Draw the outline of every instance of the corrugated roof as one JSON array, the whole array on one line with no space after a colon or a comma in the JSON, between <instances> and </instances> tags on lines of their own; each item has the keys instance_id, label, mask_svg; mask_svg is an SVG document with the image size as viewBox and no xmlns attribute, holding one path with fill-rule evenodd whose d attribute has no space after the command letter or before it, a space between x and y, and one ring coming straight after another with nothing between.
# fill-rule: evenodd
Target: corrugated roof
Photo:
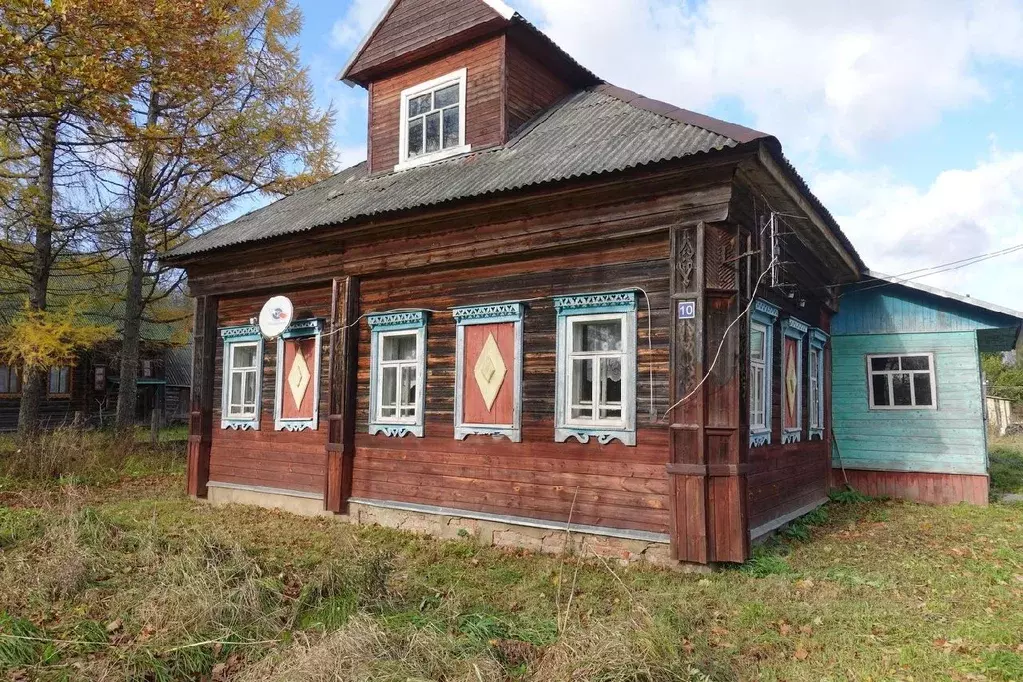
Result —
<instances>
[{"instance_id":1,"label":"corrugated roof","mask_svg":"<svg viewBox=\"0 0 1023 682\"><path fill-rule=\"evenodd\" d=\"M177 247L166 255L168 261L232 246L310 230L322 226L342 224L360 218L514 190L547 183L626 170L640 166L734 147L759 139L774 139L763 133L679 109L606 84L575 93L534 120L505 146L413 169L369 176L365 161L308 188L241 217Z\"/></svg>"}]
</instances>

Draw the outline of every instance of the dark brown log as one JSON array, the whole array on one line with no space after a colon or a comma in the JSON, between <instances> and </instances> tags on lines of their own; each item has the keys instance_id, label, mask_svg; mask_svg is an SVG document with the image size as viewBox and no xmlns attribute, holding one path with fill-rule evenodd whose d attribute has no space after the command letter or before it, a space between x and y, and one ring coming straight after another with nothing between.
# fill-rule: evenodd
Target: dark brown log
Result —
<instances>
[{"instance_id":1,"label":"dark brown log","mask_svg":"<svg viewBox=\"0 0 1023 682\"><path fill-rule=\"evenodd\" d=\"M328 430L326 450L325 509L339 513L347 513L348 500L351 496L353 465L355 450L356 397L358 357L358 328L354 325L359 316L359 280L350 276L334 279L332 287L331 331L328 382Z\"/></svg>"},{"instance_id":2,"label":"dark brown log","mask_svg":"<svg viewBox=\"0 0 1023 682\"><path fill-rule=\"evenodd\" d=\"M213 401L218 329L218 297L207 296L196 299L194 320L192 384L189 429L187 475L187 493L194 497L203 498L207 497L207 484L209 480L213 422Z\"/></svg>"}]
</instances>

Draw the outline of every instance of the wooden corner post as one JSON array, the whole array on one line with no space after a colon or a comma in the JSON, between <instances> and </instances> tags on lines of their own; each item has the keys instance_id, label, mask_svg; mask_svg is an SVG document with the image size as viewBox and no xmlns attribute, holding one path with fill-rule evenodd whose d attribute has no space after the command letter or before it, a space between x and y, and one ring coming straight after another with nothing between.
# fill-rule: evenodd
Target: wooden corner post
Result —
<instances>
[{"instance_id":1,"label":"wooden corner post","mask_svg":"<svg viewBox=\"0 0 1023 682\"><path fill-rule=\"evenodd\" d=\"M194 309L193 354L190 405L187 471L187 492L191 497L206 498L209 477L213 422L213 403L216 349L218 325L218 298L213 296L203 296L196 299Z\"/></svg>"},{"instance_id":2,"label":"wooden corner post","mask_svg":"<svg viewBox=\"0 0 1023 682\"><path fill-rule=\"evenodd\" d=\"M333 279L329 358L328 401L329 405L324 503L325 509L338 513L347 513L352 486L352 473L355 445L355 416L358 346L359 291L357 278L346 276Z\"/></svg>"},{"instance_id":3,"label":"wooden corner post","mask_svg":"<svg viewBox=\"0 0 1023 682\"><path fill-rule=\"evenodd\" d=\"M742 347L746 326L741 322L729 326L741 312L743 273L739 233L728 224L675 225L671 239L671 282L673 323L671 327L671 403L677 406L671 411L668 473L672 515L672 549L677 560L699 563L744 561L749 556L745 452L741 442L742 429L741 368Z\"/></svg>"}]
</instances>

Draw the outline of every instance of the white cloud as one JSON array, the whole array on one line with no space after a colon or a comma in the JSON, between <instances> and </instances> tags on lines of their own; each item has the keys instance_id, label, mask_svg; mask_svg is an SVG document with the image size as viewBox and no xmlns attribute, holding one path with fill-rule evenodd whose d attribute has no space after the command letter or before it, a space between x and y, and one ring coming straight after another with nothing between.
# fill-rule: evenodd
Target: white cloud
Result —
<instances>
[{"instance_id":1,"label":"white cloud","mask_svg":"<svg viewBox=\"0 0 1023 682\"><path fill-rule=\"evenodd\" d=\"M856 154L866 142L887 139L936 123L943 111L964 107L988 96L987 87L977 73L978 65L1000 61L1023 62L1023 4L1016 0L861 0L857 2L806 0L708 0L698 3L667 0L522 0L522 10L536 19L557 43L601 76L620 85L691 109L706 110L720 100L737 100L752 114L757 127L778 136L790 150L813 152L824 143L847 154Z\"/></svg>"},{"instance_id":2,"label":"white cloud","mask_svg":"<svg viewBox=\"0 0 1023 682\"><path fill-rule=\"evenodd\" d=\"M335 22L331 31L331 44L335 49L351 51L359 44L382 13L386 4L386 0L353 0L342 17Z\"/></svg>"},{"instance_id":3,"label":"white cloud","mask_svg":"<svg viewBox=\"0 0 1023 682\"><path fill-rule=\"evenodd\" d=\"M814 178L813 189L831 210L870 268L891 274L900 274L1003 249L1023 243L1023 152L1004 154L997 151L971 169L954 169L941 172L925 190L898 182L890 171L835 171L823 173ZM966 294L1016 309L1023 308L1023 252L1017 252L963 268L921 278L917 281Z\"/></svg>"}]
</instances>

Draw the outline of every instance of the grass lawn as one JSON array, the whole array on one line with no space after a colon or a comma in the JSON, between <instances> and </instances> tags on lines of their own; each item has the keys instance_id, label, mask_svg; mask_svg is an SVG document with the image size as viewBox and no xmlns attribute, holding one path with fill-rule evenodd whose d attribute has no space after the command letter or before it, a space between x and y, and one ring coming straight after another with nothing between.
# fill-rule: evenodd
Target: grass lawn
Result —
<instances>
[{"instance_id":1,"label":"grass lawn","mask_svg":"<svg viewBox=\"0 0 1023 682\"><path fill-rule=\"evenodd\" d=\"M15 680L444 680L474 682L509 680L876 680L1023 680L1023 505L937 508L843 496L766 548L744 567L699 576L573 557L547 557L481 547L469 541L440 542L393 531L242 507L214 508L185 498L180 473L128 477L87 487L38 486L0 496L0 672ZM1018 449L997 475L997 484L1007 489L1023 478L1023 457Z\"/></svg>"}]
</instances>

